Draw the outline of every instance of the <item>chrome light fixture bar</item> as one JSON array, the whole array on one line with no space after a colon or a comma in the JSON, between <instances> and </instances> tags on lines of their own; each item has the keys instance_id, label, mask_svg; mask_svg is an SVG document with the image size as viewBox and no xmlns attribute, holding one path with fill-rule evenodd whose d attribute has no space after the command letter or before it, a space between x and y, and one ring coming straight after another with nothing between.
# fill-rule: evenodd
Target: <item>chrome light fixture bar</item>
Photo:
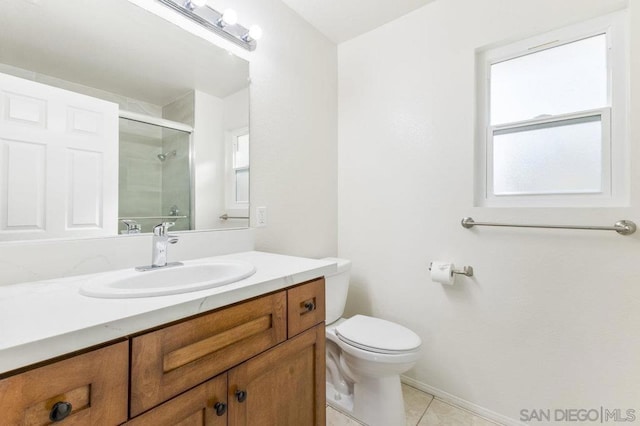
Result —
<instances>
[{"instance_id":1,"label":"chrome light fixture bar","mask_svg":"<svg viewBox=\"0 0 640 426\"><path fill-rule=\"evenodd\" d=\"M235 23L237 16L232 10L228 10L222 13L208 6L205 0L156 0L227 40L237 44L250 51L256 50L257 44L257 39L261 37L262 31L258 26L253 26L248 29L239 24Z\"/></svg>"}]
</instances>

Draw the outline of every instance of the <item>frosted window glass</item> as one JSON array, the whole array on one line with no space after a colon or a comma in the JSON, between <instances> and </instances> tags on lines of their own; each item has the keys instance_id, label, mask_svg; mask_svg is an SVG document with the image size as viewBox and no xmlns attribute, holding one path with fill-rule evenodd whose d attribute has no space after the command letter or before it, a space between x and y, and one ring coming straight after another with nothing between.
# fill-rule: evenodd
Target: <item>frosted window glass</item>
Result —
<instances>
[{"instance_id":1,"label":"frosted window glass","mask_svg":"<svg viewBox=\"0 0 640 426\"><path fill-rule=\"evenodd\" d=\"M600 108L607 106L607 43L606 34L592 37L494 64L491 67L491 102L490 121L492 125L532 119L542 115L554 115Z\"/></svg>"},{"instance_id":2,"label":"frosted window glass","mask_svg":"<svg viewBox=\"0 0 640 426\"><path fill-rule=\"evenodd\" d=\"M524 194L593 193L602 192L602 125L600 116L595 116L506 130L494 131L493 146L493 182L495 195Z\"/></svg>"},{"instance_id":3,"label":"frosted window glass","mask_svg":"<svg viewBox=\"0 0 640 426\"><path fill-rule=\"evenodd\" d=\"M236 140L236 151L234 157L234 168L249 167L249 134L243 134L245 135L238 136Z\"/></svg>"},{"instance_id":4,"label":"frosted window glass","mask_svg":"<svg viewBox=\"0 0 640 426\"><path fill-rule=\"evenodd\" d=\"M249 170L244 170L239 170L235 172L236 178L236 203L249 203Z\"/></svg>"}]
</instances>

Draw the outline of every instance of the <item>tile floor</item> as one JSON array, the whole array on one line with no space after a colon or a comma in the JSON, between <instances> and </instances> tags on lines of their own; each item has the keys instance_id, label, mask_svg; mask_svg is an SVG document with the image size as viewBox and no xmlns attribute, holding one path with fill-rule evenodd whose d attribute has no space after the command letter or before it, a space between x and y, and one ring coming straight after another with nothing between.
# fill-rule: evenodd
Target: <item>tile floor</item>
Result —
<instances>
[{"instance_id":1,"label":"tile floor","mask_svg":"<svg viewBox=\"0 0 640 426\"><path fill-rule=\"evenodd\" d=\"M497 426L494 422L487 420L461 408L455 407L437 399L430 395L407 385L403 384L403 392L407 421L406 426ZM360 426L361 423L342 413L330 407L327 407L327 426ZM387 425L390 426L403 426L401 425Z\"/></svg>"}]
</instances>

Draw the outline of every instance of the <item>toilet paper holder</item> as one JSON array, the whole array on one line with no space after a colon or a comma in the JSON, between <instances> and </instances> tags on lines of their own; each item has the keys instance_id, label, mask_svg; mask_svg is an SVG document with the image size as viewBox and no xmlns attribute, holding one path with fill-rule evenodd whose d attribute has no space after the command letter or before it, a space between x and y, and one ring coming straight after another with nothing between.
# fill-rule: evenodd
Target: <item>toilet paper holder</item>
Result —
<instances>
[{"instance_id":1,"label":"toilet paper holder","mask_svg":"<svg viewBox=\"0 0 640 426\"><path fill-rule=\"evenodd\" d=\"M468 277L472 277L474 273L473 268L472 266L465 266L461 269L454 269L450 272L453 274L464 275ZM433 262L430 262L429 267L429 271L431 271Z\"/></svg>"}]
</instances>

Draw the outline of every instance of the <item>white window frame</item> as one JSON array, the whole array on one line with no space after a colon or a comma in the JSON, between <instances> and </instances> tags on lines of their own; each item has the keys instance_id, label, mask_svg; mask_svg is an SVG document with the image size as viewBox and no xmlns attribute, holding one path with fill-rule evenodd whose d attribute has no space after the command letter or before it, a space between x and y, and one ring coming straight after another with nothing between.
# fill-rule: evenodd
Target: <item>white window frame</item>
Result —
<instances>
[{"instance_id":1,"label":"white window frame","mask_svg":"<svg viewBox=\"0 0 640 426\"><path fill-rule=\"evenodd\" d=\"M241 170L250 170L250 165L243 167L234 167L235 161L235 153L237 150L237 139L242 136L249 134L249 127L242 127L226 132L227 160L226 210L229 215L247 216L248 214L249 202L237 202L236 197L237 188L236 171Z\"/></svg>"},{"instance_id":2,"label":"white window frame","mask_svg":"<svg viewBox=\"0 0 640 426\"><path fill-rule=\"evenodd\" d=\"M629 186L630 176L628 130L629 77L628 58L628 27L626 11L615 13L499 47L477 51L477 112L475 196L475 205L482 207L615 207L629 205ZM571 113L491 126L490 121L490 69L493 64L595 36L606 33L607 40L608 106L592 110L576 111ZM602 125L602 191L597 193L565 193L561 192L538 194L493 194L493 136L495 131L502 131L592 116L600 116Z\"/></svg>"}]
</instances>

